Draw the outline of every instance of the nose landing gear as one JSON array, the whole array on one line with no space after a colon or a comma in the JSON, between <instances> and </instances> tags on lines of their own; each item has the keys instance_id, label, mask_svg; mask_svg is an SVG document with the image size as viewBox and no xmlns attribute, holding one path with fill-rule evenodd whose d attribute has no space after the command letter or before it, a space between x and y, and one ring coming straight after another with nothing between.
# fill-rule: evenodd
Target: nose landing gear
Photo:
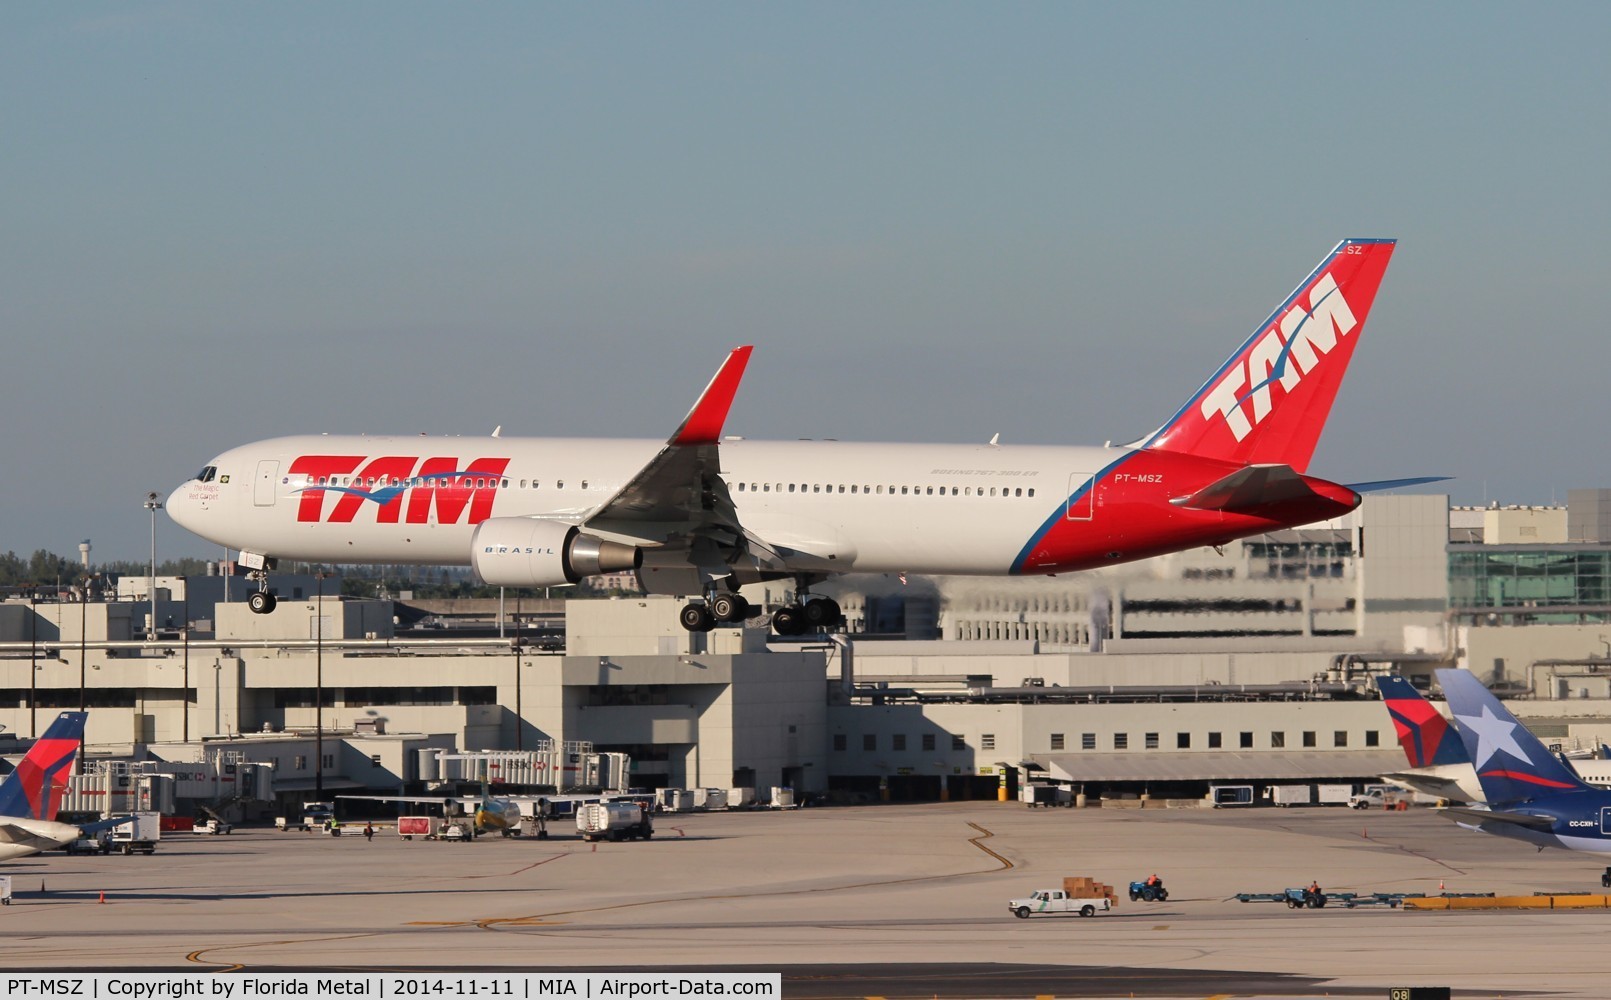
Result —
<instances>
[{"instance_id":1,"label":"nose landing gear","mask_svg":"<svg viewBox=\"0 0 1611 1000\"><path fill-rule=\"evenodd\" d=\"M268 566L263 568L251 569L246 575L248 580L257 584L258 589L249 595L247 602L249 608L253 614L271 614L277 606L277 598L268 588Z\"/></svg>"}]
</instances>

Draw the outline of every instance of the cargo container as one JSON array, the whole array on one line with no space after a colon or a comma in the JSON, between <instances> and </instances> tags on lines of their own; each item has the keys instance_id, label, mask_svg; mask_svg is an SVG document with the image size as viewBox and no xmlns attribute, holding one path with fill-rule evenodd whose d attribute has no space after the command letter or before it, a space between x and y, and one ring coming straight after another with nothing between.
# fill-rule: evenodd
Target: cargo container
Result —
<instances>
[{"instance_id":1,"label":"cargo container","mask_svg":"<svg viewBox=\"0 0 1611 1000\"><path fill-rule=\"evenodd\" d=\"M640 803L632 802L601 802L584 804L576 813L577 830L584 840L592 842L602 839L617 841L624 839L649 839L654 834L649 810Z\"/></svg>"},{"instance_id":2,"label":"cargo container","mask_svg":"<svg viewBox=\"0 0 1611 1000\"><path fill-rule=\"evenodd\" d=\"M1314 797L1313 787L1306 785L1275 785L1270 788L1272 802L1278 806L1287 807L1295 805L1313 805Z\"/></svg>"},{"instance_id":3,"label":"cargo container","mask_svg":"<svg viewBox=\"0 0 1611 1000\"><path fill-rule=\"evenodd\" d=\"M411 839L416 836L426 838L432 836L432 818L427 816L402 816L397 819L396 828L399 835L406 839Z\"/></svg>"}]
</instances>

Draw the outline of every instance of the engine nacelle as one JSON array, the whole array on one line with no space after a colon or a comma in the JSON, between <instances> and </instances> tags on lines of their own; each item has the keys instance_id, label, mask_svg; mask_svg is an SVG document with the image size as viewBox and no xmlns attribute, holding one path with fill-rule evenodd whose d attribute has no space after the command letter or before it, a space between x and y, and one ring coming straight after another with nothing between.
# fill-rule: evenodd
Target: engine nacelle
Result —
<instances>
[{"instance_id":1,"label":"engine nacelle","mask_svg":"<svg viewBox=\"0 0 1611 1000\"><path fill-rule=\"evenodd\" d=\"M471 563L479 578L487 585L525 587L573 584L588 576L635 569L642 563L642 552L638 547L610 541L582 533L578 526L564 522L515 517L490 518L478 526L472 537Z\"/></svg>"}]
</instances>

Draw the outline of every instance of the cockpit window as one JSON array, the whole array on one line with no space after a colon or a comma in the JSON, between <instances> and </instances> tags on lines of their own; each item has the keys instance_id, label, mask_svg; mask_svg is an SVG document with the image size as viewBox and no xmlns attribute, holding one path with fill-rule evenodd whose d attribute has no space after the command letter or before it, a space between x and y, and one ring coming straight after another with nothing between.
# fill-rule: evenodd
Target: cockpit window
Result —
<instances>
[{"instance_id":1,"label":"cockpit window","mask_svg":"<svg viewBox=\"0 0 1611 1000\"><path fill-rule=\"evenodd\" d=\"M212 482L215 478L217 473L216 467L212 466L206 466L196 475L195 479L202 483Z\"/></svg>"}]
</instances>

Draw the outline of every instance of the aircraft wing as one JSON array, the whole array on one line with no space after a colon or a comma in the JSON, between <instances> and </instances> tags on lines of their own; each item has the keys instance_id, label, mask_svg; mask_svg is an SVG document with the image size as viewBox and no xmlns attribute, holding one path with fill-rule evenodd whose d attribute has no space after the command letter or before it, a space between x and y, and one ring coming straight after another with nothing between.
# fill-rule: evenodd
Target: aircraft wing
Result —
<instances>
[{"instance_id":1,"label":"aircraft wing","mask_svg":"<svg viewBox=\"0 0 1611 1000\"><path fill-rule=\"evenodd\" d=\"M1553 830L1555 821L1550 817L1536 814L1479 809L1455 806L1438 810L1440 815L1446 815L1459 821L1475 822L1479 824L1492 823L1502 823L1545 832Z\"/></svg>"},{"instance_id":2,"label":"aircraft wing","mask_svg":"<svg viewBox=\"0 0 1611 1000\"><path fill-rule=\"evenodd\" d=\"M347 800L445 806L450 805L462 806L468 803L479 804L480 799L469 799L452 796L392 796L370 795L337 795L336 799Z\"/></svg>"},{"instance_id":3,"label":"aircraft wing","mask_svg":"<svg viewBox=\"0 0 1611 1000\"><path fill-rule=\"evenodd\" d=\"M732 351L661 451L625 485L583 520L589 529L634 537L653 543L715 533L736 539L742 535L734 506L720 475L718 447L724 424L752 350L747 344Z\"/></svg>"}]
</instances>

